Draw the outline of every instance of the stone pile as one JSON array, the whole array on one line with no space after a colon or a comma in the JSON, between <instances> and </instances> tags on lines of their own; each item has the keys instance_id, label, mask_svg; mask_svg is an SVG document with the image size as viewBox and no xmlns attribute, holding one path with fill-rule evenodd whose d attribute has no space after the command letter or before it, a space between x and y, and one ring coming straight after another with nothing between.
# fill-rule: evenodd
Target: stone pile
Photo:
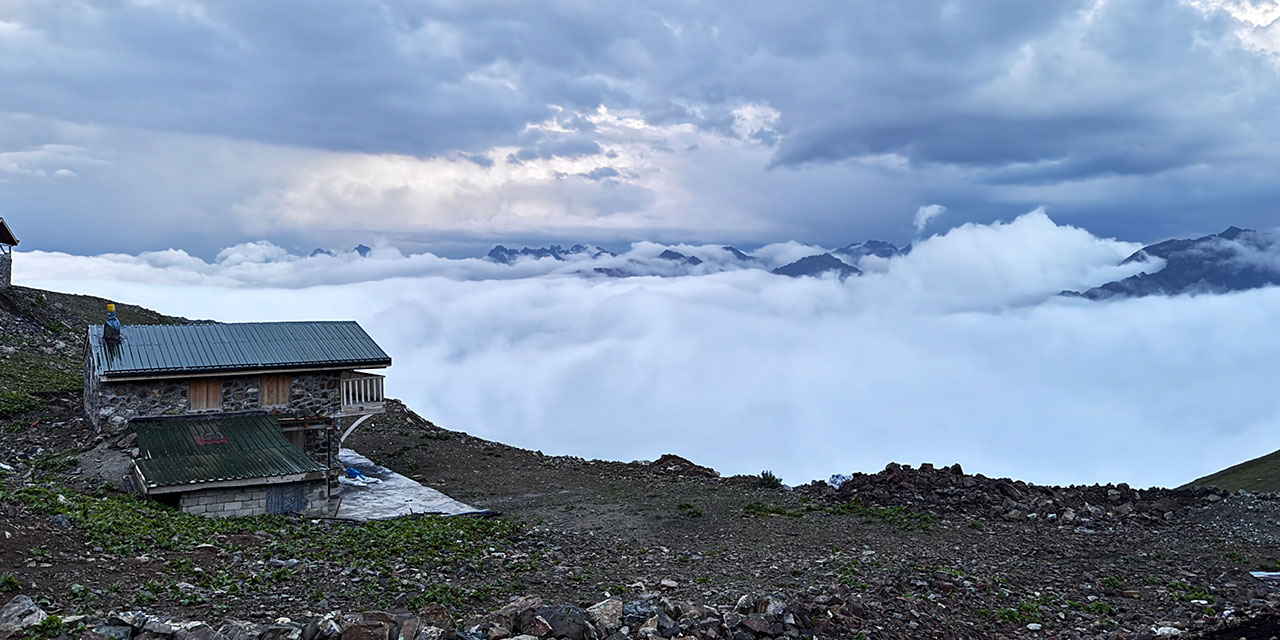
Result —
<instances>
[{"instance_id":1,"label":"stone pile","mask_svg":"<svg viewBox=\"0 0 1280 640\"><path fill-rule=\"evenodd\" d=\"M634 638L677 638L719 640L753 640L777 638L849 637L860 605L848 603L838 596L822 595L807 601L775 594L760 596L744 595L733 605L711 606L675 601L647 593L637 600L626 602L619 599L606 600L585 609L561 605L543 605L537 598L516 600L458 636L470 640L530 640L548 638L565 638L569 640L620 640Z\"/></svg>"},{"instance_id":2,"label":"stone pile","mask_svg":"<svg viewBox=\"0 0 1280 640\"><path fill-rule=\"evenodd\" d=\"M138 611L112 613L103 617L69 616L60 618L47 615L28 596L17 596L0 610L0 640L36 637L65 637L71 640L617 640L637 638L658 639L757 640L776 638L849 638L857 616L869 613L861 604L833 595L789 599L781 595L741 596L734 605L708 606L676 601L649 594L630 602L612 598L587 608L544 604L539 598L519 598L465 629L459 629L445 607L431 604L416 612L376 612L346 615L334 612L306 620L279 618L268 624L229 620L216 626L202 622L151 615Z\"/></svg>"},{"instance_id":3,"label":"stone pile","mask_svg":"<svg viewBox=\"0 0 1280 640\"><path fill-rule=\"evenodd\" d=\"M1066 524L1088 524L1092 522L1122 520L1162 523L1172 522L1194 509L1220 501L1231 494L1214 488L1170 489L1133 489L1126 484L1058 487L1042 486L1008 479L965 474L959 465L937 468L927 462L918 468L892 463L879 473L838 476L830 483L816 482L798 489L840 503L855 501L869 507L905 507L913 511L941 516L958 515L976 518L997 518L1012 521L1048 520ZM1269 494L1253 494L1256 499L1275 500L1276 496Z\"/></svg>"},{"instance_id":4,"label":"stone pile","mask_svg":"<svg viewBox=\"0 0 1280 640\"><path fill-rule=\"evenodd\" d=\"M717 478L721 475L713 469L696 464L680 456L672 454L664 454L660 458L649 464L649 468L655 473L686 477Z\"/></svg>"},{"instance_id":5,"label":"stone pile","mask_svg":"<svg viewBox=\"0 0 1280 640\"><path fill-rule=\"evenodd\" d=\"M1039 623L1004 625L985 620L951 618L929 601L902 597L903 591L887 586L859 594L843 588L809 590L787 594L745 595L715 606L676 601L650 593L630 601L609 599L586 608L543 603L539 598L520 597L462 629L443 605L430 604L412 613L406 610L352 614L333 612L298 620L282 617L266 623L231 620L215 624L132 611L95 616L58 616L46 614L30 597L19 595L0 608L0 640L753 640L829 638L875 638L879 640L1002 638L1104 638L1110 640L1144 640L1165 635L1217 640L1271 637L1280 630L1280 593L1273 592L1242 609L1214 620L1200 620L1194 629L1183 623L1134 632L1062 621L1051 631Z\"/></svg>"}]
</instances>

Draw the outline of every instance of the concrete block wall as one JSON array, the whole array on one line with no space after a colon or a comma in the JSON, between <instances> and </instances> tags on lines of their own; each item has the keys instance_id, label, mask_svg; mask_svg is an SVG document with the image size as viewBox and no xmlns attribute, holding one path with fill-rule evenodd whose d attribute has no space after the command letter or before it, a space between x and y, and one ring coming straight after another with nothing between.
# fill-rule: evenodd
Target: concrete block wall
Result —
<instances>
[{"instance_id":1,"label":"concrete block wall","mask_svg":"<svg viewBox=\"0 0 1280 640\"><path fill-rule=\"evenodd\" d=\"M309 482L305 492L308 508L304 515L327 515L327 509L330 492L328 479Z\"/></svg>"},{"instance_id":2,"label":"concrete block wall","mask_svg":"<svg viewBox=\"0 0 1280 640\"><path fill-rule=\"evenodd\" d=\"M181 510L192 514L213 517L248 516L267 514L267 485L204 490L199 490L181 494L178 505ZM305 494L307 505L302 515L318 515L324 513L328 498L328 483L324 480L306 482Z\"/></svg>"},{"instance_id":3,"label":"concrete block wall","mask_svg":"<svg viewBox=\"0 0 1280 640\"><path fill-rule=\"evenodd\" d=\"M266 513L266 486L217 489L187 492L181 495L179 503L180 509L188 513L213 517L261 515Z\"/></svg>"},{"instance_id":4,"label":"concrete block wall","mask_svg":"<svg viewBox=\"0 0 1280 640\"><path fill-rule=\"evenodd\" d=\"M12 254L5 252L0 254L0 288L6 288L11 286L12 260Z\"/></svg>"}]
</instances>

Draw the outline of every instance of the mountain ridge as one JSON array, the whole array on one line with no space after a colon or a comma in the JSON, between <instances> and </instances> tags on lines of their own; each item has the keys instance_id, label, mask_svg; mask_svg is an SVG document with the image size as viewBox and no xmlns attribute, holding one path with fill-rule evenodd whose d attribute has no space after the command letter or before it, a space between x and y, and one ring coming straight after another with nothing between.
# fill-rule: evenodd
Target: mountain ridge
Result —
<instances>
[{"instance_id":1,"label":"mountain ridge","mask_svg":"<svg viewBox=\"0 0 1280 640\"><path fill-rule=\"evenodd\" d=\"M1280 285L1280 248L1273 233L1232 226L1220 233L1192 239L1173 239L1146 246L1121 261L1120 265L1161 261L1160 268L1141 273L1080 292L1066 291L1063 295L1099 301L1117 298L1140 297L1155 295L1217 294Z\"/></svg>"}]
</instances>

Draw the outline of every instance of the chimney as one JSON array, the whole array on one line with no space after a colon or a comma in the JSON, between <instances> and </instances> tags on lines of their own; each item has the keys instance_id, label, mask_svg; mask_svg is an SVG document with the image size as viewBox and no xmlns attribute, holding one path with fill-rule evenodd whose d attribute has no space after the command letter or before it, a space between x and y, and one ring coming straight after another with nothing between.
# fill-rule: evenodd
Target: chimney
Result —
<instances>
[{"instance_id":1,"label":"chimney","mask_svg":"<svg viewBox=\"0 0 1280 640\"><path fill-rule=\"evenodd\" d=\"M105 343L118 346L121 342L121 325L115 314L115 304L107 304L107 318L104 327L104 331L103 338Z\"/></svg>"}]
</instances>

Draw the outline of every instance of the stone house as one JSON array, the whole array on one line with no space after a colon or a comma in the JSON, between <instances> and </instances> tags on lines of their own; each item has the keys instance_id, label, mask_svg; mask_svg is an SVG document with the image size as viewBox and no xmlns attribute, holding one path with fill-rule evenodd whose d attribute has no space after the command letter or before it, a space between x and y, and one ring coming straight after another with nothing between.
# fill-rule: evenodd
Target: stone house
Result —
<instances>
[{"instance_id":1,"label":"stone house","mask_svg":"<svg viewBox=\"0 0 1280 640\"><path fill-rule=\"evenodd\" d=\"M10 229L2 217L0 217L0 289L11 287L12 269L12 247L18 245L19 241Z\"/></svg>"},{"instance_id":2,"label":"stone house","mask_svg":"<svg viewBox=\"0 0 1280 640\"><path fill-rule=\"evenodd\" d=\"M84 347L84 406L97 430L113 432L129 429L137 436L138 455L127 481L140 493L194 513L209 515L249 515L294 512L314 515L324 508L339 471L337 426L342 417L365 417L384 412L383 377L360 370L387 368L392 360L356 322L296 322L120 326L110 306L107 324L89 326Z\"/></svg>"}]
</instances>

